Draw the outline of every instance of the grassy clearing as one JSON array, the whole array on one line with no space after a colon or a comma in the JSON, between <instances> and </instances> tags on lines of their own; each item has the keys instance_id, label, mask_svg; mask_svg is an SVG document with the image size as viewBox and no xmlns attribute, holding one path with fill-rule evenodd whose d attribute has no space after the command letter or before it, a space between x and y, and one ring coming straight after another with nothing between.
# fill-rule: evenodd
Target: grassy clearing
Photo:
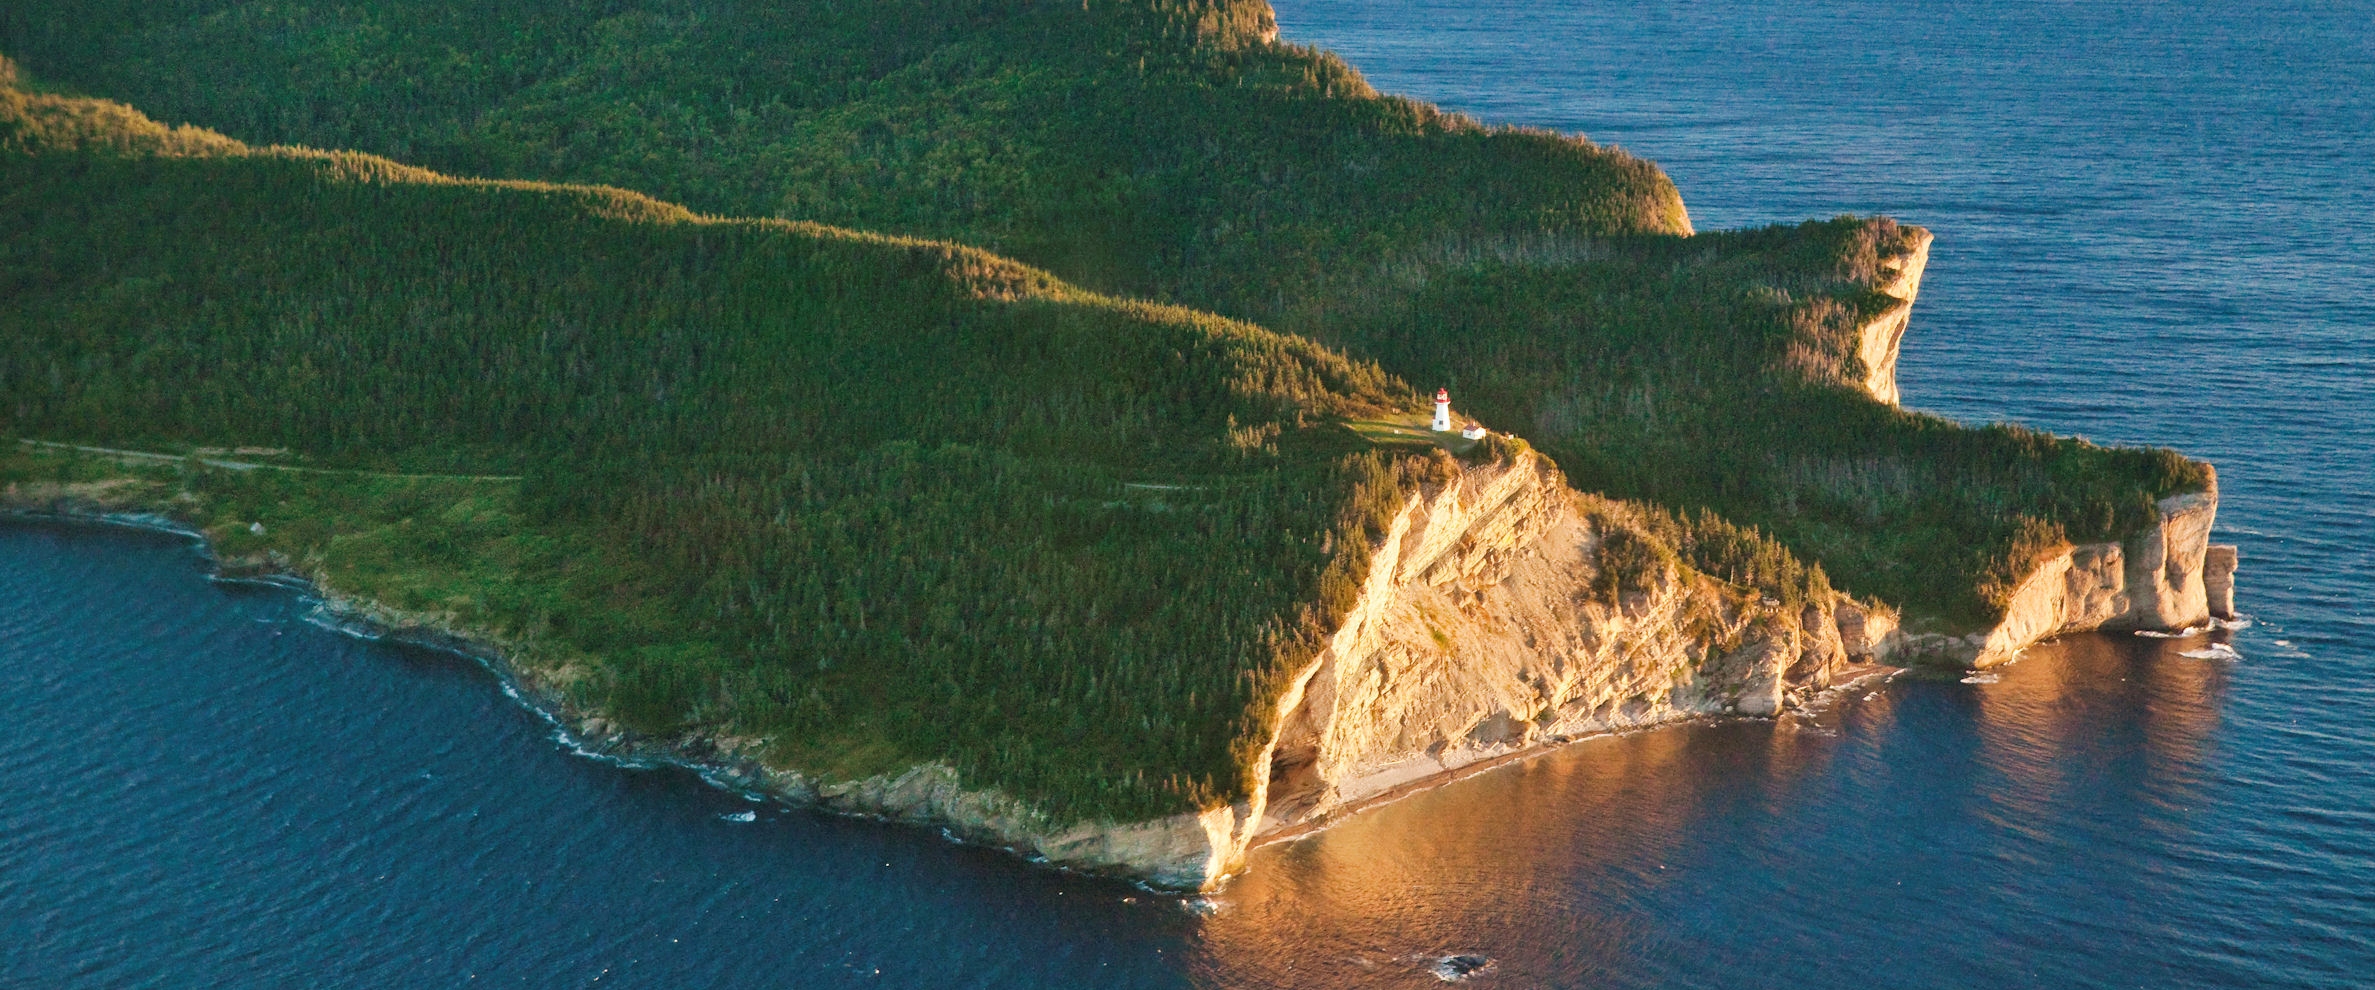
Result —
<instances>
[{"instance_id":1,"label":"grassy clearing","mask_svg":"<svg viewBox=\"0 0 2375 990\"><path fill-rule=\"evenodd\" d=\"M1486 441L1466 439L1459 431L1440 433L1431 430L1431 413L1413 413L1389 417L1346 420L1343 425L1369 444L1382 448L1420 451L1440 449L1456 455L1467 455L1478 450ZM1460 419L1454 425L1463 425L1468 421Z\"/></svg>"},{"instance_id":2,"label":"grassy clearing","mask_svg":"<svg viewBox=\"0 0 2375 990\"><path fill-rule=\"evenodd\" d=\"M530 526L520 504L520 481L428 476L385 476L362 472L309 472L277 467L239 469L208 465L202 458L91 452L52 444L0 443L0 488L13 504L37 506L56 497L126 511L159 510L202 532L233 573L269 566L317 578L333 589L442 625L477 630L515 650L534 651L551 616L573 595L572 575L599 575L605 565L598 544Z\"/></svg>"}]
</instances>

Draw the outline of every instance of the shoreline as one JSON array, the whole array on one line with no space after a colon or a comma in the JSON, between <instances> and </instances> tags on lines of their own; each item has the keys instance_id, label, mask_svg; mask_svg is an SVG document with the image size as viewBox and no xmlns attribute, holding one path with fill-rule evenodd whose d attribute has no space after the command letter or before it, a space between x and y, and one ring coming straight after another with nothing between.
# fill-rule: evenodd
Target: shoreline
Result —
<instances>
[{"instance_id":1,"label":"shoreline","mask_svg":"<svg viewBox=\"0 0 2375 990\"><path fill-rule=\"evenodd\" d=\"M728 740L696 735L661 741L624 731L600 732L610 721L599 713L577 711L507 657L499 644L435 626L387 621L388 610L342 596L306 576L269 563L255 573L235 573L202 531L162 513L0 506L0 522L42 527L130 530L185 539L207 564L209 583L259 586L287 591L313 601L307 622L327 631L373 642L434 651L467 660L490 676L497 690L553 729L552 741L575 756L628 770L680 769L719 789L784 806L933 832L945 841L1001 852L1040 868L1122 882L1149 893L1190 898L1223 889L1235 870L1200 888L1117 869L1100 869L1062 861L994 834L984 824L947 816L900 814L892 807L847 800L878 781L890 787L942 767L925 763L896 776L822 786L796 771L774 770L753 757L737 755ZM1420 777L1330 812L1326 817L1254 837L1247 850L1298 841L1379 807L1472 777L1554 754L1570 746L1592 740L1727 721L1776 720L1781 716L1683 711L1677 717L1555 739ZM1816 692L1807 700L1830 699L1877 678L1893 678L1906 668L1875 664L1860 666L1850 678ZM1151 823L1077 823L1063 830L1117 831ZM1010 801L994 790L965 791L963 795L987 801Z\"/></svg>"},{"instance_id":2,"label":"shoreline","mask_svg":"<svg viewBox=\"0 0 2375 990\"><path fill-rule=\"evenodd\" d=\"M1233 864L1212 864L1199 877L1183 873L1174 848L1182 839L1212 835L1212 816L1233 806L1130 822L1060 822L993 788L967 789L952 768L934 761L859 780L827 782L796 770L771 768L748 750L761 740L692 733L661 740L620 728L604 713L578 710L545 681L551 673L517 663L499 638L420 620L406 612L338 593L274 555L226 560L202 530L162 512L129 510L68 498L37 505L0 503L0 520L38 526L105 527L173 536L190 542L207 564L209 582L274 587L314 600L311 624L361 639L432 650L469 660L489 674L501 692L553 728L553 741L573 754L625 769L682 769L716 788L783 806L930 830L946 841L1003 852L1033 865L1082 876L1118 880L1145 891L1187 897L1222 890L1243 868L1243 852L1306 838L1367 811L1480 774L1537 759L1586 740L1739 719L1778 720L1782 714L1679 708L1656 720L1560 736L1405 781L1309 820L1243 838ZM1936 659L1915 648L1910 663L1862 663L1840 671L1844 678L1781 710L1817 713L1846 692Z\"/></svg>"},{"instance_id":3,"label":"shoreline","mask_svg":"<svg viewBox=\"0 0 2375 990\"><path fill-rule=\"evenodd\" d=\"M1034 866L1082 876L1121 881L1148 893L1194 898L1202 891L1116 870L1086 869L992 837L980 822L896 814L893 808L843 799L866 792L865 784L879 781L891 786L944 767L923 763L898 775L850 782L846 789L819 783L796 771L774 770L753 757L736 755L726 739L695 735L663 741L621 730L604 733L589 727L611 725L603 714L577 711L554 693L531 682L534 674L513 663L496 643L428 625L390 624L368 603L360 603L322 587L316 580L284 569L261 570L253 574L227 573L226 562L203 532L169 516L152 512L90 511L0 505L0 523L69 529L129 530L185 539L208 565L207 582L281 589L313 601L306 622L329 632L377 643L434 651L467 660L490 676L501 693L553 729L552 740L574 756L629 770L681 769L718 789L799 809L928 831L949 842L1005 853ZM1011 801L995 790L963 792L976 800ZM1104 823L1115 831L1142 823Z\"/></svg>"}]
</instances>

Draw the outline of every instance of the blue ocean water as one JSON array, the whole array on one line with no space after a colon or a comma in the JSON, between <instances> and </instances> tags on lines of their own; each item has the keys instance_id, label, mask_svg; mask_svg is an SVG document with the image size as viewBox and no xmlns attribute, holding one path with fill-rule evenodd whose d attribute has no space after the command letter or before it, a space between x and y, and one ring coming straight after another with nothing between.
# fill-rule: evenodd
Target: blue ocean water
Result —
<instances>
[{"instance_id":1,"label":"blue ocean water","mask_svg":"<svg viewBox=\"0 0 2375 990\"><path fill-rule=\"evenodd\" d=\"M212 584L186 544L153 533L0 526L0 987L513 985L539 987L1413 987L1442 985L1447 955L1490 959L1464 980L1485 987L2365 987L2375 979L2375 302L2375 5L1668 3L1290 0L1278 6L1286 37L1342 52L1376 84L1496 121L1577 131L1660 161L1676 179L1701 230L1879 210L1939 234L1900 376L1908 405L1963 419L2010 419L2109 441L2175 445L2221 466L2221 538L2243 545L2241 661L2186 658L2205 642L2083 636L2036 650L1993 682L1899 681L1850 695L1817 716L1674 728L1600 740L1414 796L1302 841L1258 851L1253 871L1210 900L1190 901L1050 872L922 832L753 803L675 771L631 771L574 755L467 660L347 638L304 622L309 604L289 591Z\"/></svg>"}]
</instances>

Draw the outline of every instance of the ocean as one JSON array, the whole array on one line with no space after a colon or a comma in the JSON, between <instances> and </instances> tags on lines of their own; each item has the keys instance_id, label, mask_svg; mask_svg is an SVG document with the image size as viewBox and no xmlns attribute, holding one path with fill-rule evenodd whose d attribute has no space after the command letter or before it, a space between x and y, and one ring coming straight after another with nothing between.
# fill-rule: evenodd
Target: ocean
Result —
<instances>
[{"instance_id":1,"label":"ocean","mask_svg":"<svg viewBox=\"0 0 2375 990\"><path fill-rule=\"evenodd\" d=\"M101 527L0 527L0 987L1431 987L2375 987L2375 443L2375 4L1732 3L1288 0L1278 5L1284 38L1340 52L1376 85L1488 120L1581 133L1661 162L1703 230L1879 211L1938 235L1899 374L1907 406L1967 421L2010 420L2107 442L2170 445L2218 463L2224 493L2216 540L2241 544L2238 603L2251 625L2210 638L2072 637L1981 678L1901 679L1847 694L1813 715L1675 727L1594 740L1410 797L1303 840L1257 851L1252 872L1206 899L1055 873L921 831L754 802L676 770L626 768L577 754L470 660L346 636L310 623L311 602L286 589L213 583L186 540Z\"/></svg>"}]
</instances>

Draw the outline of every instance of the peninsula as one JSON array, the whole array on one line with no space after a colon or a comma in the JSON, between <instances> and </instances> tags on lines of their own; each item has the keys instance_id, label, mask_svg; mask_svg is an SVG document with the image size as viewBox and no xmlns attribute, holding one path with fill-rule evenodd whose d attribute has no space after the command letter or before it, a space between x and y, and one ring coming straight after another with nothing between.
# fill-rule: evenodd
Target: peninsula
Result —
<instances>
[{"instance_id":1,"label":"peninsula","mask_svg":"<svg viewBox=\"0 0 2375 990\"><path fill-rule=\"evenodd\" d=\"M20 4L1 21L0 115L0 500L16 514L154 518L203 533L229 573L302 577L354 623L476 652L597 748L690 763L779 795L925 823L1060 864L1195 888L1241 867L1245 850L1417 782L1582 735L1706 714L1772 715L1887 662L1995 663L2044 636L2090 628L2179 628L2227 608L2233 553L2206 546L2217 490L2208 464L2005 426L1973 428L1899 408L1894 372L1932 236L1881 217L1701 234L1655 165L1568 135L1492 127L1374 91L1334 57L1280 42L1262 1L719 6L579 5ZM1429 429L1438 387L1484 435Z\"/></svg>"}]
</instances>

